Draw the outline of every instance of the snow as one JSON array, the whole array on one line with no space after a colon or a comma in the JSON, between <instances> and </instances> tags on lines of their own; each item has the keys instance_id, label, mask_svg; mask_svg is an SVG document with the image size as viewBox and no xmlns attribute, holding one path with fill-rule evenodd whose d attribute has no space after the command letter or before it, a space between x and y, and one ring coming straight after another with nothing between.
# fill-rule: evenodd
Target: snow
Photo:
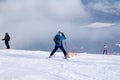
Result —
<instances>
[{"instance_id":1,"label":"snow","mask_svg":"<svg viewBox=\"0 0 120 80\"><path fill-rule=\"evenodd\" d=\"M114 44L119 47L120 47L120 44Z\"/></svg>"},{"instance_id":2,"label":"snow","mask_svg":"<svg viewBox=\"0 0 120 80\"><path fill-rule=\"evenodd\" d=\"M64 60L63 53L59 52L56 52L54 56L50 60L48 57L50 53L51 52L41 51L32 51L18 50L14 50L10 49L12 50L0 50L0 80L120 80L120 56L116 55L106 55L82 53L78 53L76 57L75 58L65 59Z\"/></svg>"}]
</instances>

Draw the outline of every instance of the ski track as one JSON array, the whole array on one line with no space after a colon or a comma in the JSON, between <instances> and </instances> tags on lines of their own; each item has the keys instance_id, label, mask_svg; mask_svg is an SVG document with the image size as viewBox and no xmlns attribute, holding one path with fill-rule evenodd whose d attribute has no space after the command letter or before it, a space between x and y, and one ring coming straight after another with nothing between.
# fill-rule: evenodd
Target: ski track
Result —
<instances>
[{"instance_id":1,"label":"ski track","mask_svg":"<svg viewBox=\"0 0 120 80\"><path fill-rule=\"evenodd\" d=\"M37 51L33 51L15 50L0 50L0 80L119 80L120 78L120 56L110 55L105 55L87 54L79 53L75 58L65 59L64 58L62 53L60 52L55 53L54 57L53 57L49 59L48 57L50 53L51 52Z\"/></svg>"}]
</instances>

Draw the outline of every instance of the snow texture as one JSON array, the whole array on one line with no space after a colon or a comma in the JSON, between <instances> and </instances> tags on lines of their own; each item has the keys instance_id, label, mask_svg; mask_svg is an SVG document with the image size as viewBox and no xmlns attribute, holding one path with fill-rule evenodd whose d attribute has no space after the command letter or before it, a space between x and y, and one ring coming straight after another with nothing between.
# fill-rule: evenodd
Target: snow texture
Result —
<instances>
[{"instance_id":1,"label":"snow texture","mask_svg":"<svg viewBox=\"0 0 120 80\"><path fill-rule=\"evenodd\" d=\"M65 59L64 60L63 53L59 52L56 52L54 56L50 59L48 57L50 53L51 52L39 51L33 51L15 50L0 50L0 80L120 80L120 56L112 55L102 55L82 53L78 53L76 57L75 58Z\"/></svg>"}]
</instances>

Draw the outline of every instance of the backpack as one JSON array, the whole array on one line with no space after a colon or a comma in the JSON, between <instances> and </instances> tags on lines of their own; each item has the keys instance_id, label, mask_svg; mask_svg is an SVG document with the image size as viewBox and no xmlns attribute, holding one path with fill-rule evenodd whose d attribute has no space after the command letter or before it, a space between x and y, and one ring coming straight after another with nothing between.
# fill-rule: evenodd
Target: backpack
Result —
<instances>
[{"instance_id":1,"label":"backpack","mask_svg":"<svg viewBox=\"0 0 120 80\"><path fill-rule=\"evenodd\" d=\"M58 44L60 43L60 40L61 36L60 35L56 35L55 38L55 43Z\"/></svg>"}]
</instances>

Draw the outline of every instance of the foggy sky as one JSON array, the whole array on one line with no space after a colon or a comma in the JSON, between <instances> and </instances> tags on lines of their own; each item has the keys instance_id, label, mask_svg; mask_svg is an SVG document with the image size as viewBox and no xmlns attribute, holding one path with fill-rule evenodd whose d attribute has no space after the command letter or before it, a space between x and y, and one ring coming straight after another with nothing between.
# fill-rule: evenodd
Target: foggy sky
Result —
<instances>
[{"instance_id":1,"label":"foggy sky","mask_svg":"<svg viewBox=\"0 0 120 80\"><path fill-rule=\"evenodd\" d=\"M84 4L82 0L7 0L3 1L4 0L0 1L0 36L1 40L4 36L4 33L7 32L11 35L11 39L10 43L13 49L25 49L46 50L51 50L54 46L53 38L55 34L59 31L63 31L65 34L67 38L67 42L70 48L70 49L74 47L80 48L88 45L94 47L92 44L93 43L101 42L102 43L107 41L110 42L108 39L114 39L109 36L109 35L116 34L115 38L119 35L119 31L113 28L118 25L119 20L118 17L120 17L119 6L120 6L120 2L114 2L114 4L112 4L106 0L107 1L103 2L99 0L95 2L94 1L94 0L84 2ZM5 47L3 42L1 42L1 48ZM96 26L100 25L99 28ZM117 34L113 33L117 32ZM87 40L87 44L85 44L86 42ZM119 29L119 27L116 28ZM98 46L101 47L103 46Z\"/></svg>"}]
</instances>

